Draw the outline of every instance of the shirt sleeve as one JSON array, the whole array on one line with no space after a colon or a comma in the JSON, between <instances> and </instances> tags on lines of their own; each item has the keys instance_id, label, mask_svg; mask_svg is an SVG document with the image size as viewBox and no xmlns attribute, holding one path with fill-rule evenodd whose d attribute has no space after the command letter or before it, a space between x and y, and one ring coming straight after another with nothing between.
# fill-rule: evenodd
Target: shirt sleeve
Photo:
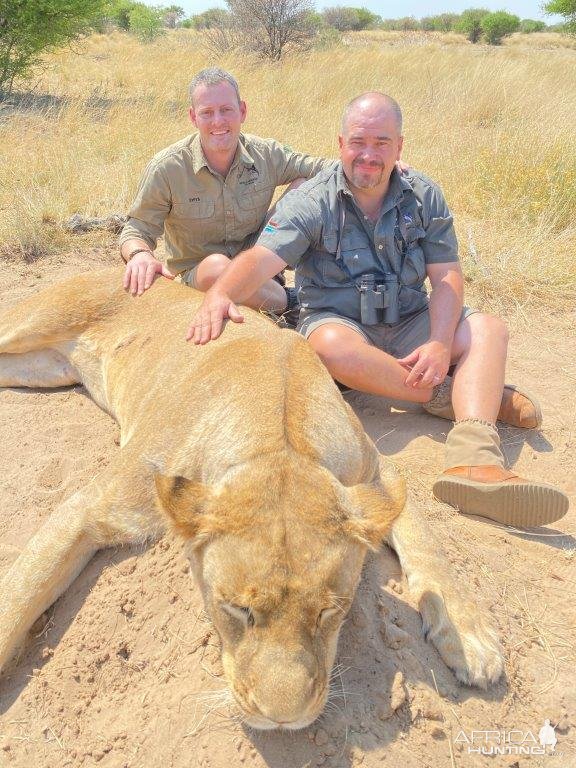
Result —
<instances>
[{"instance_id":1,"label":"shirt sleeve","mask_svg":"<svg viewBox=\"0 0 576 768\"><path fill-rule=\"evenodd\" d=\"M430 185L425 192L423 203L423 224L426 235L420 242L425 258L425 263L436 263L455 262L459 260L458 253L458 245L453 223L453 218L440 188L435 185Z\"/></svg>"},{"instance_id":2,"label":"shirt sleeve","mask_svg":"<svg viewBox=\"0 0 576 768\"><path fill-rule=\"evenodd\" d=\"M319 205L299 190L293 190L279 200L273 215L266 224L259 236L256 244L263 246L272 251L291 267L296 267L310 246L319 241L322 227L322 219Z\"/></svg>"},{"instance_id":3,"label":"shirt sleeve","mask_svg":"<svg viewBox=\"0 0 576 768\"><path fill-rule=\"evenodd\" d=\"M275 186L291 183L298 178L310 179L322 170L333 167L337 161L333 159L321 158L295 152L291 148L272 139L267 140L270 150L270 161L275 178Z\"/></svg>"},{"instance_id":4,"label":"shirt sleeve","mask_svg":"<svg viewBox=\"0 0 576 768\"><path fill-rule=\"evenodd\" d=\"M158 238L164 233L164 221L172 207L170 186L168 182L164 171L157 161L152 160L147 167L140 181L134 201L128 212L128 220L121 233L119 239L120 246L130 238L142 238L152 249L156 248Z\"/></svg>"}]
</instances>

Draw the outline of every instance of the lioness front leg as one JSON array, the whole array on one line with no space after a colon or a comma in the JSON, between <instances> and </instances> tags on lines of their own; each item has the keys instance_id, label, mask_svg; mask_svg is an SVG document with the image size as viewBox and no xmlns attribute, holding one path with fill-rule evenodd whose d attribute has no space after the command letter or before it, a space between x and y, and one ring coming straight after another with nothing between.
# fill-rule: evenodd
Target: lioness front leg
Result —
<instances>
[{"instance_id":1,"label":"lioness front leg","mask_svg":"<svg viewBox=\"0 0 576 768\"><path fill-rule=\"evenodd\" d=\"M408 500L405 509L395 521L388 537L388 543L397 553L411 591L417 599L425 634L434 644L447 665L461 682L483 688L499 679L503 671L503 656L497 633L486 613L461 582L457 583L456 575L429 525Z\"/></svg>"},{"instance_id":2,"label":"lioness front leg","mask_svg":"<svg viewBox=\"0 0 576 768\"><path fill-rule=\"evenodd\" d=\"M151 534L161 525L160 519L155 515L151 499L148 509L134 509L134 502L142 501L139 491L134 491L128 484L134 475L127 475L128 468L122 463L120 472L108 480L96 479L57 508L46 522L37 532L0 582L0 670L9 661L23 641L32 623L67 589L98 549L142 539Z\"/></svg>"}]
</instances>

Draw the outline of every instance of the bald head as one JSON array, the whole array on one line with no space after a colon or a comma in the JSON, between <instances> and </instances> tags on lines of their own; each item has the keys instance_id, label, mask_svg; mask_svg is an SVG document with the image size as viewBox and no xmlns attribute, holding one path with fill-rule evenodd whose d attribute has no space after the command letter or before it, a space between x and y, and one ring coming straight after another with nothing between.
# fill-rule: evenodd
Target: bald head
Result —
<instances>
[{"instance_id":1,"label":"bald head","mask_svg":"<svg viewBox=\"0 0 576 768\"><path fill-rule=\"evenodd\" d=\"M346 136L348 132L350 123L362 118L382 118L391 117L400 136L402 132L402 113L399 104L391 97L383 93L376 91L372 91L360 95L348 103L344 110L342 121L342 135Z\"/></svg>"}]
</instances>

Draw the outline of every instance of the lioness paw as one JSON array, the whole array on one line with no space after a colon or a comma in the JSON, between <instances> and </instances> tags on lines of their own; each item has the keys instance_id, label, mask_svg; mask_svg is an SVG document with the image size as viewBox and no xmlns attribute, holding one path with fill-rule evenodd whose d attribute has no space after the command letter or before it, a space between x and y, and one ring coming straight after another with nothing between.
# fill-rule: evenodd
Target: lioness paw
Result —
<instances>
[{"instance_id":1,"label":"lioness paw","mask_svg":"<svg viewBox=\"0 0 576 768\"><path fill-rule=\"evenodd\" d=\"M451 668L459 681L467 685L486 689L489 684L497 682L503 673L504 667L503 653L496 631L487 618L481 615L480 610L475 604L458 598L447 601L435 594L429 593L422 600L421 611L425 636L432 641L446 664Z\"/></svg>"}]
</instances>

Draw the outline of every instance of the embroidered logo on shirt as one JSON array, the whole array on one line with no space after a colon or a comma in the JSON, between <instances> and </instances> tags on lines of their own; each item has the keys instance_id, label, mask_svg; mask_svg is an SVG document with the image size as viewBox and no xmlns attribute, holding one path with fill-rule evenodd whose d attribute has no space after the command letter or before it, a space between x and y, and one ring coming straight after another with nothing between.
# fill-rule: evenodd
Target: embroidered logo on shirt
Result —
<instances>
[{"instance_id":1,"label":"embroidered logo on shirt","mask_svg":"<svg viewBox=\"0 0 576 768\"><path fill-rule=\"evenodd\" d=\"M273 233L277 228L279 226L277 222L271 219L262 230L265 232Z\"/></svg>"},{"instance_id":2,"label":"embroidered logo on shirt","mask_svg":"<svg viewBox=\"0 0 576 768\"><path fill-rule=\"evenodd\" d=\"M200 197L191 197L193 198L189 198L189 202L200 202Z\"/></svg>"}]
</instances>

